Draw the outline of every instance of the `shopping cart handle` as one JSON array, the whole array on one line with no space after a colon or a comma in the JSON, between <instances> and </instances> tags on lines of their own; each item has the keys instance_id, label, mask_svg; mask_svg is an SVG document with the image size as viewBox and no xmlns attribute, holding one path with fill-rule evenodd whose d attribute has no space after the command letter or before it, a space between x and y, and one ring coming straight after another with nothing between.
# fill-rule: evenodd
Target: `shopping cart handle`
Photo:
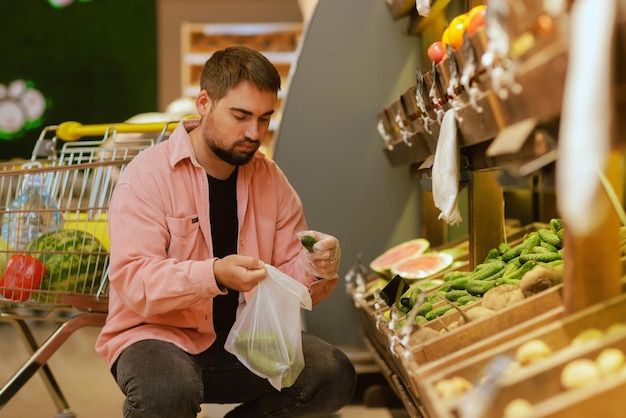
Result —
<instances>
[{"instance_id":1,"label":"shopping cart handle","mask_svg":"<svg viewBox=\"0 0 626 418\"><path fill-rule=\"evenodd\" d=\"M108 131L119 133L154 132L171 131L178 125L178 122L129 123L120 123L102 124L84 125L78 122L72 121L68 121L60 124L56 131L56 136L60 139L67 141L74 141L86 136L96 136L101 137Z\"/></svg>"}]
</instances>

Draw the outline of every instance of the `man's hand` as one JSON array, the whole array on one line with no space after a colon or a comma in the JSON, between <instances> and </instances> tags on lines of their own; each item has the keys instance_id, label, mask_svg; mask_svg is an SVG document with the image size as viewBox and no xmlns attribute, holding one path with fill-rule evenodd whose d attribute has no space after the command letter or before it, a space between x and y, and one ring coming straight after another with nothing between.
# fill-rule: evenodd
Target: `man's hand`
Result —
<instances>
[{"instance_id":1,"label":"man's hand","mask_svg":"<svg viewBox=\"0 0 626 418\"><path fill-rule=\"evenodd\" d=\"M234 254L215 260L213 269L216 281L221 288L229 288L238 291L249 291L255 287L259 282L267 277L267 273L265 269L265 264L260 260L253 257L238 255Z\"/></svg>"},{"instance_id":2,"label":"man's hand","mask_svg":"<svg viewBox=\"0 0 626 418\"><path fill-rule=\"evenodd\" d=\"M309 230L296 233L298 238L301 242L304 236L312 237L316 242L311 246L308 245L314 241L309 238L305 238L305 242L312 251L303 246L300 256L306 271L312 275L321 279L328 279L334 277L337 273L339 267L341 256L341 251L339 241L333 236L316 231Z\"/></svg>"}]
</instances>

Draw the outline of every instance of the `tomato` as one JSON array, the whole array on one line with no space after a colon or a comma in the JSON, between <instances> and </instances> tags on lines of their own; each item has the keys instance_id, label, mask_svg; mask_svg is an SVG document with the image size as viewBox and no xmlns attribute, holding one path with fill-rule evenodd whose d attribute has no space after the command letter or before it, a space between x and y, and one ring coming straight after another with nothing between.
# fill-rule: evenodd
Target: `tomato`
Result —
<instances>
[{"instance_id":1,"label":"tomato","mask_svg":"<svg viewBox=\"0 0 626 418\"><path fill-rule=\"evenodd\" d=\"M465 29L466 14L461 14L452 19L448 27L449 33L448 32L449 40L449 44L454 48L452 49L457 49L463 42L463 36Z\"/></svg>"},{"instance_id":2,"label":"tomato","mask_svg":"<svg viewBox=\"0 0 626 418\"><path fill-rule=\"evenodd\" d=\"M428 47L427 54L430 60L435 62L437 65L444 57L446 52L441 41L435 41Z\"/></svg>"},{"instance_id":3,"label":"tomato","mask_svg":"<svg viewBox=\"0 0 626 418\"><path fill-rule=\"evenodd\" d=\"M483 7L473 12L466 29L467 33L471 36L477 31L479 27L485 26L486 7ZM477 8L471 9L473 10Z\"/></svg>"},{"instance_id":4,"label":"tomato","mask_svg":"<svg viewBox=\"0 0 626 418\"><path fill-rule=\"evenodd\" d=\"M0 293L4 299L23 301L30 299L31 291L38 288L45 273L46 269L45 265L35 257L29 256L25 254L14 254L7 264L6 270L0 279Z\"/></svg>"}]
</instances>

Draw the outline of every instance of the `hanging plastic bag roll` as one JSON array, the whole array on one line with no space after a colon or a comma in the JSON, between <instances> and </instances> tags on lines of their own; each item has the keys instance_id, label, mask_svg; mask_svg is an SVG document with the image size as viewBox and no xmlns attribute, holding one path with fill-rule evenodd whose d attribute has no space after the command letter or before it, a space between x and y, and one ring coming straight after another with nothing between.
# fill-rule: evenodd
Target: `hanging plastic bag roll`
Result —
<instances>
[{"instance_id":1,"label":"hanging plastic bag roll","mask_svg":"<svg viewBox=\"0 0 626 418\"><path fill-rule=\"evenodd\" d=\"M435 206L442 211L437 218L444 220L450 225L458 225L462 220L458 205L459 182L460 172L460 159L457 141L457 126L454 108L445 112L442 122L432 168L432 189Z\"/></svg>"},{"instance_id":2,"label":"hanging plastic bag roll","mask_svg":"<svg viewBox=\"0 0 626 418\"><path fill-rule=\"evenodd\" d=\"M558 162L556 168L556 186L558 211L572 233L579 236L586 235L595 228L606 215L609 207L605 199L597 198L602 191L598 172L604 171L610 146L610 127L612 115L611 88L612 80L611 73L612 39L615 25L616 5L615 0L578 0L572 6L570 28L571 28L569 60L565 84L558 148Z\"/></svg>"},{"instance_id":3,"label":"hanging plastic bag roll","mask_svg":"<svg viewBox=\"0 0 626 418\"><path fill-rule=\"evenodd\" d=\"M236 356L250 371L267 380L278 390L292 385L304 367L304 360L301 336L302 327L301 308L312 310L312 301L306 286L270 265L266 265L267 278L259 283L256 292L239 314L226 340L225 349Z\"/></svg>"}]
</instances>

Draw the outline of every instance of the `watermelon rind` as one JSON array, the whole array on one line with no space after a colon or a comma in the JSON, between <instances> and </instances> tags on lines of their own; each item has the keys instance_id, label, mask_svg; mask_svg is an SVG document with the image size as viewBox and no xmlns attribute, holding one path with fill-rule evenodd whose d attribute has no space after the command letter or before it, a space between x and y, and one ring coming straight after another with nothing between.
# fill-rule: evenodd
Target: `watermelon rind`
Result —
<instances>
[{"instance_id":1,"label":"watermelon rind","mask_svg":"<svg viewBox=\"0 0 626 418\"><path fill-rule=\"evenodd\" d=\"M371 270L384 276L389 277L391 273L390 269L395 264L403 260L417 256L427 251L430 247L430 242L423 238L415 238L392 247L387 250L370 262L369 266Z\"/></svg>"},{"instance_id":2,"label":"watermelon rind","mask_svg":"<svg viewBox=\"0 0 626 418\"><path fill-rule=\"evenodd\" d=\"M454 259L452 255L448 253L432 251L433 252L428 252L400 261L392 266L390 270L393 275L398 275L405 279L413 280L418 279L423 279L431 276L441 271L450 266ZM420 263L426 263L421 266Z\"/></svg>"},{"instance_id":3,"label":"watermelon rind","mask_svg":"<svg viewBox=\"0 0 626 418\"><path fill-rule=\"evenodd\" d=\"M105 268L108 263L108 253L99 240L89 233L79 230L58 230L40 236L29 243L28 248L29 253L37 258L47 267L38 292L33 293L33 299L41 303L50 304L58 304L61 300L61 295L67 293L94 294L99 287Z\"/></svg>"}]
</instances>

